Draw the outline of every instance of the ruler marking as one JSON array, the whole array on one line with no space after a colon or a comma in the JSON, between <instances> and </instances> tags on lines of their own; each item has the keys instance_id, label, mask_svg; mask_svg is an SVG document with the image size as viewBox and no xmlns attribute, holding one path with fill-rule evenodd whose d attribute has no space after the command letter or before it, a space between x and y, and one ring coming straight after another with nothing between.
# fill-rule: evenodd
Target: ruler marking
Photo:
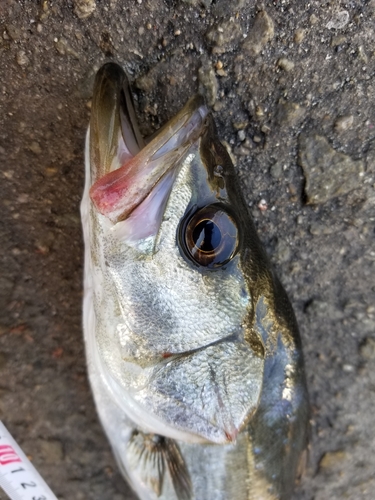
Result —
<instances>
[{"instance_id":1,"label":"ruler marking","mask_svg":"<svg viewBox=\"0 0 375 500\"><path fill-rule=\"evenodd\" d=\"M24 471L26 470L22 467L18 468L20 469L13 470L9 472L12 473L12 474L18 472Z\"/></svg>"},{"instance_id":2,"label":"ruler marking","mask_svg":"<svg viewBox=\"0 0 375 500\"><path fill-rule=\"evenodd\" d=\"M52 492L35 468L30 462L25 454L4 426L0 420L0 489L2 488L12 500L58 500Z\"/></svg>"},{"instance_id":3,"label":"ruler marking","mask_svg":"<svg viewBox=\"0 0 375 500\"><path fill-rule=\"evenodd\" d=\"M22 462L22 461L18 456L16 452L10 445L6 444L4 445L0 445L0 465L6 465L12 463L18 462Z\"/></svg>"},{"instance_id":4,"label":"ruler marking","mask_svg":"<svg viewBox=\"0 0 375 500\"><path fill-rule=\"evenodd\" d=\"M25 489L29 487L36 487L37 485L36 483L32 481L33 482L28 483L24 482L26 483L21 483L21 486Z\"/></svg>"}]
</instances>

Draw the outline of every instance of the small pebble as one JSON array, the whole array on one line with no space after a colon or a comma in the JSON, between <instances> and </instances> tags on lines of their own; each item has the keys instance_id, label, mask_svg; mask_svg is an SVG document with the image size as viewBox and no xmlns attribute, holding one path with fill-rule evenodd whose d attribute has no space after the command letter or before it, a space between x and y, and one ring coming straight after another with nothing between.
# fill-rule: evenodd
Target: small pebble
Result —
<instances>
[{"instance_id":1,"label":"small pebble","mask_svg":"<svg viewBox=\"0 0 375 500\"><path fill-rule=\"evenodd\" d=\"M245 120L241 120L243 121L237 121L233 122L233 127L237 130L241 130L246 128L249 124L249 122Z\"/></svg>"},{"instance_id":2,"label":"small pebble","mask_svg":"<svg viewBox=\"0 0 375 500\"><path fill-rule=\"evenodd\" d=\"M258 204L258 206L257 204L259 210L263 212L267 210L268 209L268 205L266 200L265 199L261 199Z\"/></svg>"},{"instance_id":3,"label":"small pebble","mask_svg":"<svg viewBox=\"0 0 375 500\"><path fill-rule=\"evenodd\" d=\"M300 44L303 40L305 36L305 30L301 28L299 28L295 31L294 38L294 42L298 44Z\"/></svg>"},{"instance_id":4,"label":"small pebble","mask_svg":"<svg viewBox=\"0 0 375 500\"><path fill-rule=\"evenodd\" d=\"M327 23L326 27L329 29L341 29L345 27L348 24L349 20L349 12L345 10L333 14L335 15L331 18L331 20Z\"/></svg>"},{"instance_id":5,"label":"small pebble","mask_svg":"<svg viewBox=\"0 0 375 500\"><path fill-rule=\"evenodd\" d=\"M80 55L73 49L72 48L64 38L61 38L56 41L56 38L55 41L55 47L57 51L58 51L60 55L71 55L77 59L79 59Z\"/></svg>"},{"instance_id":6,"label":"small pebble","mask_svg":"<svg viewBox=\"0 0 375 500\"><path fill-rule=\"evenodd\" d=\"M306 181L305 188L305 193L307 197L307 203L316 204L324 203L333 198L347 193L357 188L362 184L361 175L364 171L364 162L361 160L354 160L349 156L334 150L330 145L325 137L317 134L305 135L299 135L299 163L302 167Z\"/></svg>"},{"instance_id":7,"label":"small pebble","mask_svg":"<svg viewBox=\"0 0 375 500\"><path fill-rule=\"evenodd\" d=\"M361 44L358 49L358 54L361 60L366 64L368 63L368 58L363 46Z\"/></svg>"},{"instance_id":8,"label":"small pebble","mask_svg":"<svg viewBox=\"0 0 375 500\"><path fill-rule=\"evenodd\" d=\"M305 219L304 216L300 215L298 215L297 218L297 224L300 225L304 224L305 223Z\"/></svg>"},{"instance_id":9,"label":"small pebble","mask_svg":"<svg viewBox=\"0 0 375 500\"><path fill-rule=\"evenodd\" d=\"M87 18L88 17L95 11L96 7L96 1L94 0L74 0L74 12L77 16L78 18L83 19Z\"/></svg>"},{"instance_id":10,"label":"small pebble","mask_svg":"<svg viewBox=\"0 0 375 500\"><path fill-rule=\"evenodd\" d=\"M303 118L305 114L305 109L297 103L290 101L286 101L283 99L281 99L278 104L276 114L277 122L281 125L286 125L294 127L300 123Z\"/></svg>"},{"instance_id":11,"label":"small pebble","mask_svg":"<svg viewBox=\"0 0 375 500\"><path fill-rule=\"evenodd\" d=\"M347 38L343 35L337 35L333 37L331 41L331 46L334 47L338 47L341 45L342 45L347 42Z\"/></svg>"},{"instance_id":12,"label":"small pebble","mask_svg":"<svg viewBox=\"0 0 375 500\"><path fill-rule=\"evenodd\" d=\"M374 360L375 358L375 341L374 339L369 337L365 339L360 348L360 354L364 359L369 360Z\"/></svg>"},{"instance_id":13,"label":"small pebble","mask_svg":"<svg viewBox=\"0 0 375 500\"><path fill-rule=\"evenodd\" d=\"M9 24L5 26L6 30L4 34L8 35L8 38L5 37L5 39L9 39L9 38L16 42L20 41L23 37L23 33L21 29L15 23L13 24Z\"/></svg>"},{"instance_id":14,"label":"small pebble","mask_svg":"<svg viewBox=\"0 0 375 500\"><path fill-rule=\"evenodd\" d=\"M216 113L217 112L221 111L224 107L224 106L223 102L219 101L216 101L213 107L213 109Z\"/></svg>"},{"instance_id":15,"label":"small pebble","mask_svg":"<svg viewBox=\"0 0 375 500\"><path fill-rule=\"evenodd\" d=\"M174 33L175 36L180 36L181 34L181 30L179 29L177 29Z\"/></svg>"},{"instance_id":16,"label":"small pebble","mask_svg":"<svg viewBox=\"0 0 375 500\"><path fill-rule=\"evenodd\" d=\"M272 40L274 36L274 25L273 21L266 11L260 11L257 15L245 41L243 46L245 50L252 56L256 56L261 53L264 48L268 42Z\"/></svg>"},{"instance_id":17,"label":"small pebble","mask_svg":"<svg viewBox=\"0 0 375 500\"><path fill-rule=\"evenodd\" d=\"M238 139L242 142L246 139L246 135L244 130L240 130L237 135L238 135Z\"/></svg>"},{"instance_id":18,"label":"small pebble","mask_svg":"<svg viewBox=\"0 0 375 500\"><path fill-rule=\"evenodd\" d=\"M328 452L324 454L321 460L320 459L319 467L323 469L333 469L339 465L341 463L348 458L348 456L346 452L342 451L331 451L333 452Z\"/></svg>"},{"instance_id":19,"label":"small pebble","mask_svg":"<svg viewBox=\"0 0 375 500\"><path fill-rule=\"evenodd\" d=\"M222 54L231 50L241 41L242 37L242 31L240 25L232 20L227 21L222 21L219 25L215 25L207 32L205 36L207 41L212 47L212 54Z\"/></svg>"},{"instance_id":20,"label":"small pebble","mask_svg":"<svg viewBox=\"0 0 375 500\"><path fill-rule=\"evenodd\" d=\"M353 124L354 120L353 114L348 116L343 116L337 119L335 123L335 127L336 131L341 132L343 132L351 128Z\"/></svg>"},{"instance_id":21,"label":"small pebble","mask_svg":"<svg viewBox=\"0 0 375 500\"><path fill-rule=\"evenodd\" d=\"M44 170L45 174L49 177L52 177L58 173L58 169L53 167L48 167Z\"/></svg>"},{"instance_id":22,"label":"small pebble","mask_svg":"<svg viewBox=\"0 0 375 500\"><path fill-rule=\"evenodd\" d=\"M246 156L250 155L251 152L249 148L243 146L239 146L234 149L234 154L240 156Z\"/></svg>"},{"instance_id":23,"label":"small pebble","mask_svg":"<svg viewBox=\"0 0 375 500\"><path fill-rule=\"evenodd\" d=\"M27 66L29 63L29 59L24 51L19 51L17 54L16 59L17 63L21 66Z\"/></svg>"},{"instance_id":24,"label":"small pebble","mask_svg":"<svg viewBox=\"0 0 375 500\"><path fill-rule=\"evenodd\" d=\"M62 39L55 41L55 45L56 49L59 53L61 55L66 55L66 45L64 40Z\"/></svg>"},{"instance_id":25,"label":"small pebble","mask_svg":"<svg viewBox=\"0 0 375 500\"><path fill-rule=\"evenodd\" d=\"M286 58L280 58L277 63L280 68L288 72L294 69L294 62L289 60Z\"/></svg>"},{"instance_id":26,"label":"small pebble","mask_svg":"<svg viewBox=\"0 0 375 500\"><path fill-rule=\"evenodd\" d=\"M38 142L34 141L29 145L29 149L35 154L38 155L42 153L42 151L41 147Z\"/></svg>"},{"instance_id":27,"label":"small pebble","mask_svg":"<svg viewBox=\"0 0 375 500\"><path fill-rule=\"evenodd\" d=\"M218 84L216 76L213 68L209 60L204 59L201 66L198 71L199 91L202 95L204 95L209 106L213 106L217 98Z\"/></svg>"},{"instance_id":28,"label":"small pebble","mask_svg":"<svg viewBox=\"0 0 375 500\"><path fill-rule=\"evenodd\" d=\"M22 204L25 203L29 202L29 195L25 193L21 193L17 198L17 202Z\"/></svg>"},{"instance_id":29,"label":"small pebble","mask_svg":"<svg viewBox=\"0 0 375 500\"><path fill-rule=\"evenodd\" d=\"M353 365L349 364L344 364L343 367L342 366L344 372L349 373L353 373L355 371L355 367Z\"/></svg>"},{"instance_id":30,"label":"small pebble","mask_svg":"<svg viewBox=\"0 0 375 500\"><path fill-rule=\"evenodd\" d=\"M277 162L271 166L270 169L270 175L275 179L279 179L282 177L283 173L283 168L281 163L279 162Z\"/></svg>"}]
</instances>

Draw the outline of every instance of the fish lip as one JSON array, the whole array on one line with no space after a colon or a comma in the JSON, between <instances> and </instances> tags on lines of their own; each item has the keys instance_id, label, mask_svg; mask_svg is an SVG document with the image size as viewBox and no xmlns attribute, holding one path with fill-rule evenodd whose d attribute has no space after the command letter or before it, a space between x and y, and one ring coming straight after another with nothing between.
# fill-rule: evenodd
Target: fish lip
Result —
<instances>
[{"instance_id":1,"label":"fish lip","mask_svg":"<svg viewBox=\"0 0 375 500\"><path fill-rule=\"evenodd\" d=\"M197 95L188 102L176 117L169 121L154 138L151 142L141 149L135 156L118 168L108 172L96 180L90 188L90 197L99 213L107 217L115 224L120 221L127 219L132 213L147 197L164 177L169 172L178 166L180 161L187 152L191 144L199 138L205 128L208 111L201 96Z\"/></svg>"}]
</instances>

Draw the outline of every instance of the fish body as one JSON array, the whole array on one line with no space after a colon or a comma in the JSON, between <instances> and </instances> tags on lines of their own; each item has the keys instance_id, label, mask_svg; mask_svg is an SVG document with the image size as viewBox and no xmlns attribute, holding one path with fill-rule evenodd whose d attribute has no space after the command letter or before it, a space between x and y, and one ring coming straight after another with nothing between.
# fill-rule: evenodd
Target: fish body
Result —
<instances>
[{"instance_id":1,"label":"fish body","mask_svg":"<svg viewBox=\"0 0 375 500\"><path fill-rule=\"evenodd\" d=\"M121 470L141 500L285 500L290 498L307 443L308 425L308 401L298 329L292 309L285 292L271 268L257 236L228 154L218 139L213 120L201 97L195 97L146 144L138 130L126 76L118 65L109 62L99 70L94 87L91 119L86 142L86 182L81 208L85 245L84 329L89 377L99 415Z\"/></svg>"}]
</instances>

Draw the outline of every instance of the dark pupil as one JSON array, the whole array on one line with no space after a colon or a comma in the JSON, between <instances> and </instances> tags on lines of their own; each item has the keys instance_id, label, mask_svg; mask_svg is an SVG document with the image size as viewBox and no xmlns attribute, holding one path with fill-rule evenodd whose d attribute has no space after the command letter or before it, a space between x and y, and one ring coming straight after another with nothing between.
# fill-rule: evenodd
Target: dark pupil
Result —
<instances>
[{"instance_id":1,"label":"dark pupil","mask_svg":"<svg viewBox=\"0 0 375 500\"><path fill-rule=\"evenodd\" d=\"M194 228L192 236L194 243L197 248L203 252L211 252L215 250L219 245L221 241L221 234L220 230L216 224L210 220L203 220Z\"/></svg>"}]
</instances>

